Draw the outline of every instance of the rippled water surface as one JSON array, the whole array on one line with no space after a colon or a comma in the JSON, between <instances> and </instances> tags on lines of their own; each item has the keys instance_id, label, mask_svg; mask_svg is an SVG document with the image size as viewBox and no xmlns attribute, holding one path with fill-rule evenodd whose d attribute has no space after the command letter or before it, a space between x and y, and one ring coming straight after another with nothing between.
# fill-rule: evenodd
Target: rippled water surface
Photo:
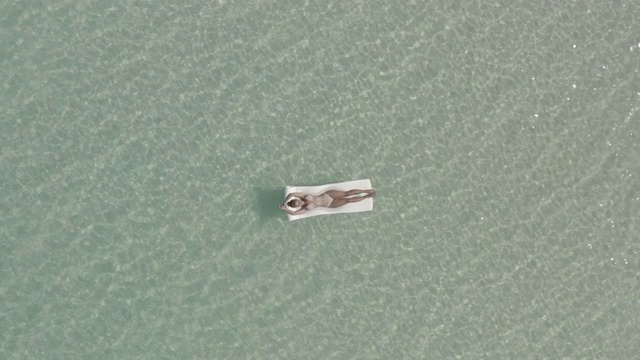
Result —
<instances>
[{"instance_id":1,"label":"rippled water surface","mask_svg":"<svg viewBox=\"0 0 640 360\"><path fill-rule=\"evenodd\" d=\"M640 241L640 7L632 2L420 1L199 2L153 1L9 1L0 6L0 191L0 358L14 359L630 359L640 352ZM278 207L285 185L312 185L369 178L377 191L374 212L314 217L290 223Z\"/></svg>"}]
</instances>

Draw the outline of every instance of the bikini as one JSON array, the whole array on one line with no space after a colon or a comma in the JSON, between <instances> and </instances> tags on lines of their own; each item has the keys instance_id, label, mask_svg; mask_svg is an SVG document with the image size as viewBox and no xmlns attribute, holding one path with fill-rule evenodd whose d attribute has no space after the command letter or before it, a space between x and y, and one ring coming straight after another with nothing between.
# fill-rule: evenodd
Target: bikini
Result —
<instances>
[{"instance_id":1,"label":"bikini","mask_svg":"<svg viewBox=\"0 0 640 360\"><path fill-rule=\"evenodd\" d=\"M326 194L322 194L317 196L311 195L306 195L304 198L307 202L306 206L305 206L307 210L311 210L317 207L329 207L334 199L330 196Z\"/></svg>"}]
</instances>

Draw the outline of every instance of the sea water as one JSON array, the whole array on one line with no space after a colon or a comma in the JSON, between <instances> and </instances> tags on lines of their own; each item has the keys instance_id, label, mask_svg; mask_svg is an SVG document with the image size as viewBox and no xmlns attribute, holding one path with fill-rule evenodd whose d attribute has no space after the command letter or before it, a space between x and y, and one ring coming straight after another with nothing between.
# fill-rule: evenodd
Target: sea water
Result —
<instances>
[{"instance_id":1,"label":"sea water","mask_svg":"<svg viewBox=\"0 0 640 360\"><path fill-rule=\"evenodd\" d=\"M1 6L0 129L0 359L630 359L640 353L639 219L640 211L640 9L635 2L470 1L291 1L273 2L125 1L8 1ZM377 192L373 212L316 217L290 223L279 206L285 185L314 185L369 178Z\"/></svg>"}]
</instances>

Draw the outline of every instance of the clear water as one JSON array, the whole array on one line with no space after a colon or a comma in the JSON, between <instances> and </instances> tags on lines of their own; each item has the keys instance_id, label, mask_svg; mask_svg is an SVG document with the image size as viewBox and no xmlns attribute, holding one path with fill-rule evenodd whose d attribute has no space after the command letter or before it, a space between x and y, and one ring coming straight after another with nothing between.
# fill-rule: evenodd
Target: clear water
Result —
<instances>
[{"instance_id":1,"label":"clear water","mask_svg":"<svg viewBox=\"0 0 640 360\"><path fill-rule=\"evenodd\" d=\"M639 218L640 214L640 7L634 2L421 1L201 2L151 1L8 1L1 5L0 163L0 359L631 359L640 352ZM313 185L370 177L378 194L373 212L319 217L290 222L278 207L285 185Z\"/></svg>"}]
</instances>

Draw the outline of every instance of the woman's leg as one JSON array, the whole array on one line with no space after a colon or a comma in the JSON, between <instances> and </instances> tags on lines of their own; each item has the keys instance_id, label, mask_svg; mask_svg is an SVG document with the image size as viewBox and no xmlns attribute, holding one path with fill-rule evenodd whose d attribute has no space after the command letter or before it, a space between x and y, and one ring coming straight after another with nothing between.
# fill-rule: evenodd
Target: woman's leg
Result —
<instances>
[{"instance_id":1,"label":"woman's leg","mask_svg":"<svg viewBox=\"0 0 640 360\"><path fill-rule=\"evenodd\" d=\"M331 208L337 208L349 203L350 198L341 198L339 199L334 199L328 207Z\"/></svg>"},{"instance_id":2,"label":"woman's leg","mask_svg":"<svg viewBox=\"0 0 640 360\"><path fill-rule=\"evenodd\" d=\"M343 197L333 200L329 206L329 208L336 208L345 205L345 204L358 202L371 197L375 196L375 190L350 190L352 191L356 191L353 195L367 192L366 196L347 198L349 197Z\"/></svg>"},{"instance_id":3,"label":"woman's leg","mask_svg":"<svg viewBox=\"0 0 640 360\"><path fill-rule=\"evenodd\" d=\"M371 194L375 194L375 190L359 190L355 189L357 190L342 191L336 190L329 190L324 193L330 196L334 199L338 199L346 197L364 193L368 194L368 197L371 197Z\"/></svg>"}]
</instances>

